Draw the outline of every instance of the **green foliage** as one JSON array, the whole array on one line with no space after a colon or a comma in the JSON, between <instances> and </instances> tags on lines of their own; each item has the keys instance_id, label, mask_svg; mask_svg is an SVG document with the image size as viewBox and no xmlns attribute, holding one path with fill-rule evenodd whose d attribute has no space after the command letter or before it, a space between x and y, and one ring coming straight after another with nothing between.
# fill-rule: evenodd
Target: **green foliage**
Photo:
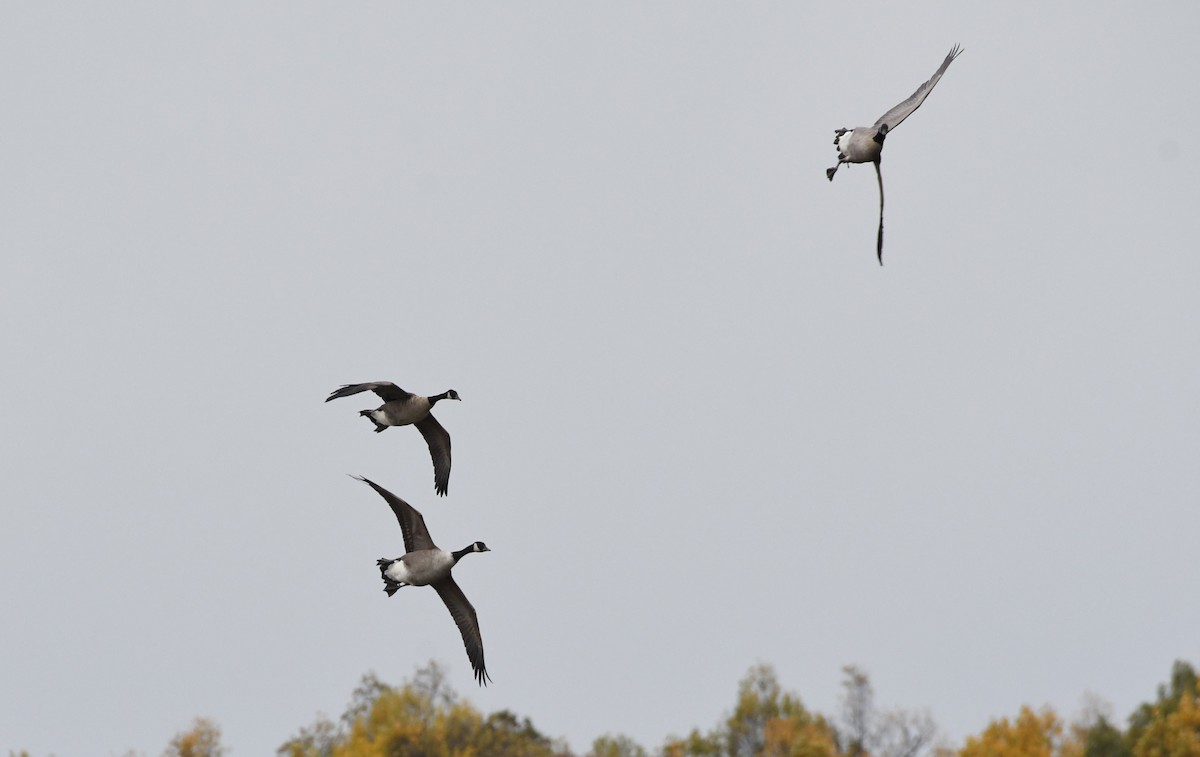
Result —
<instances>
[{"instance_id":1,"label":"green foliage","mask_svg":"<svg viewBox=\"0 0 1200 757\"><path fill-rule=\"evenodd\" d=\"M1169 685L1159 685L1156 702L1141 704L1129 718L1129 728L1126 734L1126 743L1135 755L1156 754L1155 750L1165 748L1161 741L1164 736L1164 730L1174 714L1183 706L1194 705L1197 694L1197 673L1191 665L1183 661L1176 661L1172 667ZM1173 727L1181 725L1187 719L1186 715L1173 721Z\"/></svg>"},{"instance_id":2,"label":"green foliage","mask_svg":"<svg viewBox=\"0 0 1200 757\"><path fill-rule=\"evenodd\" d=\"M796 695L782 691L773 669L767 665L759 665L752 668L739 684L738 702L734 712L726 722L726 738L727 754L731 757L757 757L762 754L825 757L836 753L834 733L823 717L809 713Z\"/></svg>"},{"instance_id":3,"label":"green foliage","mask_svg":"<svg viewBox=\"0 0 1200 757\"><path fill-rule=\"evenodd\" d=\"M472 741L473 755L512 755L516 757L539 757L543 755L555 755L567 750L558 748L551 739L537 731L528 718L518 719L516 715L504 709L488 716L479 732Z\"/></svg>"},{"instance_id":4,"label":"green foliage","mask_svg":"<svg viewBox=\"0 0 1200 757\"><path fill-rule=\"evenodd\" d=\"M719 730L707 735L700 733L697 729L693 729L685 739L669 739L664 746L662 751L663 757L717 757L724 754L724 739Z\"/></svg>"},{"instance_id":5,"label":"green foliage","mask_svg":"<svg viewBox=\"0 0 1200 757\"><path fill-rule=\"evenodd\" d=\"M1083 757L1131 757L1131 752L1120 729L1111 724L1104 716L1100 716L1083 734Z\"/></svg>"},{"instance_id":6,"label":"green foliage","mask_svg":"<svg viewBox=\"0 0 1200 757\"><path fill-rule=\"evenodd\" d=\"M798 696L783 691L771 665L758 665L751 668L739 684L738 699L734 710L723 725L706 735L695 730L685 739L668 740L663 749L663 757L761 757L765 755L783 757L833 757L838 754L833 730L822 716L812 714L803 706Z\"/></svg>"},{"instance_id":7,"label":"green foliage","mask_svg":"<svg viewBox=\"0 0 1200 757\"><path fill-rule=\"evenodd\" d=\"M1036 712L1025 706L1015 721L1004 719L992 722L982 734L968 738L957 757L1200 757L1200 700L1196 671L1189 663L1178 661L1173 664L1169 684L1159 686L1156 701L1141 704L1129 719L1129 728L1124 734L1103 715L1094 713L1084 724L1075 724L1065 736L1063 723L1050 708Z\"/></svg>"},{"instance_id":8,"label":"green foliage","mask_svg":"<svg viewBox=\"0 0 1200 757\"><path fill-rule=\"evenodd\" d=\"M313 725L302 729L300 733L277 749L277 753L283 757L332 757L335 747L339 742L341 734L336 724L324 717L319 717Z\"/></svg>"},{"instance_id":9,"label":"green foliage","mask_svg":"<svg viewBox=\"0 0 1200 757\"><path fill-rule=\"evenodd\" d=\"M1133 757L1200 757L1200 701L1195 692L1195 681L1193 677L1190 691L1184 689L1178 697L1155 707L1151 718L1140 731L1132 747Z\"/></svg>"},{"instance_id":10,"label":"green foliage","mask_svg":"<svg viewBox=\"0 0 1200 757\"><path fill-rule=\"evenodd\" d=\"M594 740L592 748L586 757L647 757L646 751L629 737L624 735L605 735Z\"/></svg>"}]
</instances>

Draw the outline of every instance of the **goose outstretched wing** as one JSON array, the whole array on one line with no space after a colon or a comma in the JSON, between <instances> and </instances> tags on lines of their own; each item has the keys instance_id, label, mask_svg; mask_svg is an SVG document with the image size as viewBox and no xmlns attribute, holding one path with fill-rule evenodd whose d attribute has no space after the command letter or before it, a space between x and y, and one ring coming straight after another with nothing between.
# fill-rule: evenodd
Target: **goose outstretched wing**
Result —
<instances>
[{"instance_id":1,"label":"goose outstretched wing","mask_svg":"<svg viewBox=\"0 0 1200 757\"><path fill-rule=\"evenodd\" d=\"M402 529L406 553L423 550L436 549L436 545L432 542L421 513L406 502L372 481L360 476L351 476L368 484L387 501L394 513Z\"/></svg>"},{"instance_id":2,"label":"goose outstretched wing","mask_svg":"<svg viewBox=\"0 0 1200 757\"><path fill-rule=\"evenodd\" d=\"M886 123L889 131L894 129L918 108L936 85L951 63L962 51L959 45L955 45L932 77L918 88L909 98L892 108L875 122L874 127L878 128Z\"/></svg>"},{"instance_id":3,"label":"goose outstretched wing","mask_svg":"<svg viewBox=\"0 0 1200 757\"><path fill-rule=\"evenodd\" d=\"M415 425L427 442L431 456L435 475L435 490L439 496L446 496L448 489L448 482L451 466L451 446L450 435L430 413Z\"/></svg>"},{"instance_id":4,"label":"goose outstretched wing","mask_svg":"<svg viewBox=\"0 0 1200 757\"><path fill-rule=\"evenodd\" d=\"M335 399L349 396L366 391L372 391L386 402L405 400L414 396L391 382L380 381L357 384L345 385L334 391L327 397L326 402Z\"/></svg>"},{"instance_id":5,"label":"goose outstretched wing","mask_svg":"<svg viewBox=\"0 0 1200 757\"><path fill-rule=\"evenodd\" d=\"M483 646L476 611L451 576L432 583L432 585L446 605L461 633L467 654L472 666L476 680L481 686L490 681L485 666Z\"/></svg>"}]
</instances>

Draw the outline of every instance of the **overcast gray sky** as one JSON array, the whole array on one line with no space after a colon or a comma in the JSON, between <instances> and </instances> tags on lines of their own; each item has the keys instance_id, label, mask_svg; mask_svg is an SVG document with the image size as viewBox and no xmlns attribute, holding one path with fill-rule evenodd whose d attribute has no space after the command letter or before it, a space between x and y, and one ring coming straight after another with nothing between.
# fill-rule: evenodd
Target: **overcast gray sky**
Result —
<instances>
[{"instance_id":1,"label":"overcast gray sky","mask_svg":"<svg viewBox=\"0 0 1200 757\"><path fill-rule=\"evenodd\" d=\"M147 3L9 3L0 22L2 319L0 747L68 757L160 750L197 715L214 718L237 756L267 754L321 712L337 717L365 671L396 683L433 658L479 709L511 709L581 751L604 732L625 732L649 747L721 719L748 667L766 661L813 709L835 711L842 664L865 668L883 705L927 709L953 740L1029 703L1074 713L1089 690L1107 699L1120 719L1164 681L1175 658L1197 660L1200 407L1197 278L1199 6L1183 3L867 3L853 14L832 3L524 3L478 4ZM374 559L402 552L401 534L384 502L345 473L364 474L416 505L442 547L485 540L493 551L464 561L455 574L479 613L493 686L477 690L452 620L432 590L384 595ZM464 401L437 408L455 446L449 498L436 499L425 444L411 428L376 435L355 411L378 404L371 395L322 404L338 384L384 379L425 395L455 387ZM877 186L870 166L848 166L829 184L833 128L869 124L929 77L955 42L966 48L922 108L887 138L885 268L874 260Z\"/></svg>"}]
</instances>

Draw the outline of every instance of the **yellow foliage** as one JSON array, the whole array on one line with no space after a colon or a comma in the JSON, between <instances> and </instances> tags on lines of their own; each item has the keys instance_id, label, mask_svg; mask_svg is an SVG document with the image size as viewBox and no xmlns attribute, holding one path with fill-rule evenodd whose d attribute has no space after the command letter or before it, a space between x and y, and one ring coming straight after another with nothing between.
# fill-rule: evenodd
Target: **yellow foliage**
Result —
<instances>
[{"instance_id":1,"label":"yellow foliage","mask_svg":"<svg viewBox=\"0 0 1200 757\"><path fill-rule=\"evenodd\" d=\"M764 730L764 746L762 752L763 757L835 757L838 752L832 733L822 720L816 720L792 716L787 718L774 718L767 721Z\"/></svg>"},{"instance_id":2,"label":"yellow foliage","mask_svg":"<svg viewBox=\"0 0 1200 757\"><path fill-rule=\"evenodd\" d=\"M1197 696L1182 696L1177 707L1173 712L1165 715L1162 706L1155 706L1153 719L1133 747L1134 757L1200 757L1200 703Z\"/></svg>"},{"instance_id":3,"label":"yellow foliage","mask_svg":"<svg viewBox=\"0 0 1200 757\"><path fill-rule=\"evenodd\" d=\"M345 739L331 750L332 757L390 757L397 754L412 757L555 757L555 752L548 740L537 733L527 721L520 722L509 712L494 713L486 718L468 704L451 700L435 704L427 693L410 684L400 688L382 690L364 711L355 715Z\"/></svg>"},{"instance_id":4,"label":"yellow foliage","mask_svg":"<svg viewBox=\"0 0 1200 757\"><path fill-rule=\"evenodd\" d=\"M958 753L959 757L1063 757L1060 748L1063 724L1053 710L1048 707L1036 712L1024 705L1014 723L1005 718L990 723L981 735L969 737L964 746Z\"/></svg>"},{"instance_id":5,"label":"yellow foliage","mask_svg":"<svg viewBox=\"0 0 1200 757\"><path fill-rule=\"evenodd\" d=\"M220 729L215 723L204 718L197 718L190 730L179 733L172 740L164 753L164 757L223 757L225 749L220 742Z\"/></svg>"},{"instance_id":6,"label":"yellow foliage","mask_svg":"<svg viewBox=\"0 0 1200 757\"><path fill-rule=\"evenodd\" d=\"M693 729L686 739L669 739L662 749L662 757L717 757L724 754L724 745L722 735L714 733L707 735L702 734L698 729Z\"/></svg>"}]
</instances>

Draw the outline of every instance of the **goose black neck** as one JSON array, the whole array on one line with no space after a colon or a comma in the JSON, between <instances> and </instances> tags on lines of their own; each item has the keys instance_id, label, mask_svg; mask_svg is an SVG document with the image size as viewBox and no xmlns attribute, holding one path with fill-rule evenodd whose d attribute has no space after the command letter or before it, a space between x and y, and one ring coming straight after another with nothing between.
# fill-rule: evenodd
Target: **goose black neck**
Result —
<instances>
[{"instance_id":1,"label":"goose black neck","mask_svg":"<svg viewBox=\"0 0 1200 757\"><path fill-rule=\"evenodd\" d=\"M432 406L441 400L446 399L450 396L448 391L440 394L428 397L429 404Z\"/></svg>"},{"instance_id":2,"label":"goose black neck","mask_svg":"<svg viewBox=\"0 0 1200 757\"><path fill-rule=\"evenodd\" d=\"M454 560L455 564L466 555L475 551L473 544L451 553Z\"/></svg>"}]
</instances>

